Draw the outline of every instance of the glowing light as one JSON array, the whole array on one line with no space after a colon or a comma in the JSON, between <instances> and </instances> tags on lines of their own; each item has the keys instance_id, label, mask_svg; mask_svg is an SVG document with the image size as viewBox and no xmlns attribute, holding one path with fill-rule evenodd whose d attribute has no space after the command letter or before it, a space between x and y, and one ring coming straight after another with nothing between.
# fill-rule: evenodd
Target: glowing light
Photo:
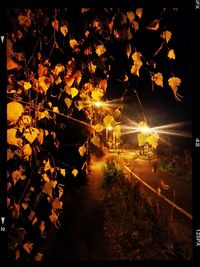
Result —
<instances>
[{"instance_id":1,"label":"glowing light","mask_svg":"<svg viewBox=\"0 0 200 267\"><path fill-rule=\"evenodd\" d=\"M145 134L151 134L153 132L151 128L147 126L141 126L143 127L139 127L140 132L141 132Z\"/></svg>"},{"instance_id":2,"label":"glowing light","mask_svg":"<svg viewBox=\"0 0 200 267\"><path fill-rule=\"evenodd\" d=\"M112 126L108 126L107 129L109 131L113 130L113 127Z\"/></svg>"},{"instance_id":3,"label":"glowing light","mask_svg":"<svg viewBox=\"0 0 200 267\"><path fill-rule=\"evenodd\" d=\"M99 108L100 107L101 107L105 104L101 103L103 102L97 101L93 103L95 104L94 105Z\"/></svg>"}]
</instances>

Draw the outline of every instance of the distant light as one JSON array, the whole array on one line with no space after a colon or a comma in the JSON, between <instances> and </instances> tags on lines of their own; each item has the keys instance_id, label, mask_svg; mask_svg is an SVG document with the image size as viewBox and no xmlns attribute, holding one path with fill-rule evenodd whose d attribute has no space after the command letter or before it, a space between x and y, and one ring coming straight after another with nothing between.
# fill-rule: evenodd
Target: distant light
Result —
<instances>
[{"instance_id":1,"label":"distant light","mask_svg":"<svg viewBox=\"0 0 200 267\"><path fill-rule=\"evenodd\" d=\"M113 127L112 126L108 126L107 129L109 131L113 130Z\"/></svg>"},{"instance_id":2,"label":"distant light","mask_svg":"<svg viewBox=\"0 0 200 267\"><path fill-rule=\"evenodd\" d=\"M94 101L94 105L97 107L99 107L103 106L103 103L99 101L95 102Z\"/></svg>"},{"instance_id":3,"label":"distant light","mask_svg":"<svg viewBox=\"0 0 200 267\"><path fill-rule=\"evenodd\" d=\"M145 134L151 134L152 133L152 129L150 127L146 126L143 126L139 127L140 132L144 133Z\"/></svg>"}]
</instances>

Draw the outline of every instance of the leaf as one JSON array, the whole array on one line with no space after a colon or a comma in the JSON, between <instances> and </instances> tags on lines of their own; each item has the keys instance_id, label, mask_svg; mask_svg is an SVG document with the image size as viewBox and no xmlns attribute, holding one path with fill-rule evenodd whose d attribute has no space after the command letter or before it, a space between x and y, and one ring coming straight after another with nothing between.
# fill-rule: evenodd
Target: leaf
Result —
<instances>
[{"instance_id":1,"label":"leaf","mask_svg":"<svg viewBox=\"0 0 200 267\"><path fill-rule=\"evenodd\" d=\"M72 173L74 177L76 177L78 173L78 170L77 169L73 169L71 173Z\"/></svg>"},{"instance_id":2,"label":"leaf","mask_svg":"<svg viewBox=\"0 0 200 267\"><path fill-rule=\"evenodd\" d=\"M81 71L79 70L77 70L75 74L75 79L78 85L80 84L82 77Z\"/></svg>"},{"instance_id":3,"label":"leaf","mask_svg":"<svg viewBox=\"0 0 200 267\"><path fill-rule=\"evenodd\" d=\"M88 68L90 72L91 73L95 73L97 67L95 64L94 66L92 62L91 62L89 63L88 64Z\"/></svg>"},{"instance_id":4,"label":"leaf","mask_svg":"<svg viewBox=\"0 0 200 267\"><path fill-rule=\"evenodd\" d=\"M39 85L43 90L44 93L46 93L46 92L49 88L51 84L50 79L49 78L45 76L40 76L42 77L39 77L38 81Z\"/></svg>"},{"instance_id":5,"label":"leaf","mask_svg":"<svg viewBox=\"0 0 200 267\"><path fill-rule=\"evenodd\" d=\"M156 149L158 145L159 137L159 135L157 134L151 134L151 135L147 137L146 142L148 142L152 147Z\"/></svg>"},{"instance_id":6,"label":"leaf","mask_svg":"<svg viewBox=\"0 0 200 267\"><path fill-rule=\"evenodd\" d=\"M28 207L28 204L26 203L22 203L21 205L25 211Z\"/></svg>"},{"instance_id":7,"label":"leaf","mask_svg":"<svg viewBox=\"0 0 200 267\"><path fill-rule=\"evenodd\" d=\"M159 21L160 20L156 19L154 21L149 24L146 28L150 30L155 30L155 31L159 29Z\"/></svg>"},{"instance_id":8,"label":"leaf","mask_svg":"<svg viewBox=\"0 0 200 267\"><path fill-rule=\"evenodd\" d=\"M102 132L105 128L104 126L100 124L97 124L93 126L94 130L98 133Z\"/></svg>"},{"instance_id":9,"label":"leaf","mask_svg":"<svg viewBox=\"0 0 200 267\"><path fill-rule=\"evenodd\" d=\"M64 192L64 190L59 186L58 185L59 195L59 200L61 198Z\"/></svg>"},{"instance_id":10,"label":"leaf","mask_svg":"<svg viewBox=\"0 0 200 267\"><path fill-rule=\"evenodd\" d=\"M65 76L64 80L68 87L71 87L73 83L75 78L74 78L73 74L72 76L66 77Z\"/></svg>"},{"instance_id":11,"label":"leaf","mask_svg":"<svg viewBox=\"0 0 200 267\"><path fill-rule=\"evenodd\" d=\"M49 176L45 173L43 174L42 175L42 179L46 182L50 182Z\"/></svg>"},{"instance_id":12,"label":"leaf","mask_svg":"<svg viewBox=\"0 0 200 267\"><path fill-rule=\"evenodd\" d=\"M25 144L22 149L23 151L24 156L26 160L28 160L30 155L32 154L32 149L30 145L29 144Z\"/></svg>"},{"instance_id":13,"label":"leaf","mask_svg":"<svg viewBox=\"0 0 200 267\"><path fill-rule=\"evenodd\" d=\"M65 101L64 99L66 106L67 104L67 106L69 109L72 103L72 100L69 98L65 98Z\"/></svg>"},{"instance_id":14,"label":"leaf","mask_svg":"<svg viewBox=\"0 0 200 267\"><path fill-rule=\"evenodd\" d=\"M62 64L58 64L55 66L54 73L57 77L59 73L64 71L65 69L65 68Z\"/></svg>"},{"instance_id":15,"label":"leaf","mask_svg":"<svg viewBox=\"0 0 200 267\"><path fill-rule=\"evenodd\" d=\"M59 29L59 21L55 19L56 20L52 21L52 26L57 32Z\"/></svg>"},{"instance_id":16,"label":"leaf","mask_svg":"<svg viewBox=\"0 0 200 267\"><path fill-rule=\"evenodd\" d=\"M100 100L103 95L103 91L100 89L94 89L92 92L91 96L94 101L100 101Z\"/></svg>"},{"instance_id":17,"label":"leaf","mask_svg":"<svg viewBox=\"0 0 200 267\"><path fill-rule=\"evenodd\" d=\"M168 54L168 58L176 60L175 59L176 57L175 52L172 48L171 50L169 50Z\"/></svg>"},{"instance_id":18,"label":"leaf","mask_svg":"<svg viewBox=\"0 0 200 267\"><path fill-rule=\"evenodd\" d=\"M43 255L42 253L38 252L37 253L34 257L34 260L37 261L42 261Z\"/></svg>"},{"instance_id":19,"label":"leaf","mask_svg":"<svg viewBox=\"0 0 200 267\"><path fill-rule=\"evenodd\" d=\"M106 49L104 45L99 45L97 46L95 51L98 56L101 56L104 52L105 54Z\"/></svg>"},{"instance_id":20,"label":"leaf","mask_svg":"<svg viewBox=\"0 0 200 267\"><path fill-rule=\"evenodd\" d=\"M60 173L64 178L66 175L66 169L60 169Z\"/></svg>"},{"instance_id":21,"label":"leaf","mask_svg":"<svg viewBox=\"0 0 200 267\"><path fill-rule=\"evenodd\" d=\"M105 92L106 92L107 86L107 80L105 79L102 80L101 79L98 85L99 88L101 89Z\"/></svg>"},{"instance_id":22,"label":"leaf","mask_svg":"<svg viewBox=\"0 0 200 267\"><path fill-rule=\"evenodd\" d=\"M58 199L60 198L55 198L52 204L53 209L62 209L63 207L63 203Z\"/></svg>"},{"instance_id":23,"label":"leaf","mask_svg":"<svg viewBox=\"0 0 200 267\"><path fill-rule=\"evenodd\" d=\"M45 172L51 169L51 165L49 159L48 159L47 163L44 159L43 163L45 164L44 169Z\"/></svg>"},{"instance_id":24,"label":"leaf","mask_svg":"<svg viewBox=\"0 0 200 267\"><path fill-rule=\"evenodd\" d=\"M122 126L118 125L114 127L114 132L116 136L117 139L119 139L121 135L121 127Z\"/></svg>"},{"instance_id":25,"label":"leaf","mask_svg":"<svg viewBox=\"0 0 200 267\"><path fill-rule=\"evenodd\" d=\"M14 62L11 58L7 58L7 70L9 71L15 69L19 70L21 67L18 63Z\"/></svg>"},{"instance_id":26,"label":"leaf","mask_svg":"<svg viewBox=\"0 0 200 267\"><path fill-rule=\"evenodd\" d=\"M21 179L22 176L20 171L18 170L14 170L16 171L13 171L11 176L13 180L14 184L15 185L18 180Z\"/></svg>"},{"instance_id":27,"label":"leaf","mask_svg":"<svg viewBox=\"0 0 200 267\"><path fill-rule=\"evenodd\" d=\"M39 224L39 228L41 232L42 233L43 233L45 229L45 221L41 221L40 226Z\"/></svg>"},{"instance_id":28,"label":"leaf","mask_svg":"<svg viewBox=\"0 0 200 267\"><path fill-rule=\"evenodd\" d=\"M153 82L154 80L155 84L157 84L159 86L163 87L163 77L162 73L159 72L159 73L154 74L151 79L152 79Z\"/></svg>"},{"instance_id":29,"label":"leaf","mask_svg":"<svg viewBox=\"0 0 200 267\"><path fill-rule=\"evenodd\" d=\"M24 110L23 106L19 103L15 101L13 101L7 104L7 120L9 120L11 122L15 123L17 122L24 111Z\"/></svg>"},{"instance_id":30,"label":"leaf","mask_svg":"<svg viewBox=\"0 0 200 267\"><path fill-rule=\"evenodd\" d=\"M165 31L161 34L161 38L163 38L166 42L167 43L170 41L172 34L170 31Z\"/></svg>"},{"instance_id":31,"label":"leaf","mask_svg":"<svg viewBox=\"0 0 200 267\"><path fill-rule=\"evenodd\" d=\"M59 110L57 106L56 106L54 107L53 107L52 111L56 113L59 113Z\"/></svg>"},{"instance_id":32,"label":"leaf","mask_svg":"<svg viewBox=\"0 0 200 267\"><path fill-rule=\"evenodd\" d=\"M136 33L139 29L139 23L137 21L133 21L132 24L133 27Z\"/></svg>"},{"instance_id":33,"label":"leaf","mask_svg":"<svg viewBox=\"0 0 200 267\"><path fill-rule=\"evenodd\" d=\"M139 71L143 64L141 60L141 58L142 54L139 52L135 52L132 56L132 58L134 62L134 64L131 69L131 73L135 75L139 76Z\"/></svg>"},{"instance_id":34,"label":"leaf","mask_svg":"<svg viewBox=\"0 0 200 267\"><path fill-rule=\"evenodd\" d=\"M50 182L46 182L44 185L42 192L47 194L52 197L52 192L53 186L51 182L50 180Z\"/></svg>"},{"instance_id":35,"label":"leaf","mask_svg":"<svg viewBox=\"0 0 200 267\"><path fill-rule=\"evenodd\" d=\"M39 133L39 130L37 128L31 127L32 128L27 128L24 132L24 134L23 134L27 141L32 144L35 140L37 137Z\"/></svg>"},{"instance_id":36,"label":"leaf","mask_svg":"<svg viewBox=\"0 0 200 267\"><path fill-rule=\"evenodd\" d=\"M129 58L132 51L131 44L130 43L126 45L126 53L128 58Z\"/></svg>"},{"instance_id":37,"label":"leaf","mask_svg":"<svg viewBox=\"0 0 200 267\"><path fill-rule=\"evenodd\" d=\"M135 16L134 12L130 11L128 13L127 11L127 16L130 22L131 23L132 23L135 17Z\"/></svg>"},{"instance_id":38,"label":"leaf","mask_svg":"<svg viewBox=\"0 0 200 267\"><path fill-rule=\"evenodd\" d=\"M18 260L20 257L20 250L18 248L15 253L15 260Z\"/></svg>"},{"instance_id":39,"label":"leaf","mask_svg":"<svg viewBox=\"0 0 200 267\"><path fill-rule=\"evenodd\" d=\"M53 224L54 223L58 220L58 218L57 214L53 211L51 215L50 214L49 218Z\"/></svg>"},{"instance_id":40,"label":"leaf","mask_svg":"<svg viewBox=\"0 0 200 267\"><path fill-rule=\"evenodd\" d=\"M168 83L172 90L174 94L176 100L180 101L181 100L180 97L183 97L177 93L178 88L181 84L181 79L177 77L172 77L168 79Z\"/></svg>"},{"instance_id":41,"label":"leaf","mask_svg":"<svg viewBox=\"0 0 200 267\"><path fill-rule=\"evenodd\" d=\"M25 91L30 89L32 86L30 83L31 82L24 82L24 86L23 86Z\"/></svg>"},{"instance_id":42,"label":"leaf","mask_svg":"<svg viewBox=\"0 0 200 267\"><path fill-rule=\"evenodd\" d=\"M79 45L79 44L75 39L71 39L69 42L70 46L73 50L77 50L76 49Z\"/></svg>"},{"instance_id":43,"label":"leaf","mask_svg":"<svg viewBox=\"0 0 200 267\"><path fill-rule=\"evenodd\" d=\"M37 137L38 142L41 144L43 143L44 139L44 132L41 128L39 131L39 133Z\"/></svg>"},{"instance_id":44,"label":"leaf","mask_svg":"<svg viewBox=\"0 0 200 267\"><path fill-rule=\"evenodd\" d=\"M45 118L49 119L49 117L50 119L48 110L44 110L46 111L40 112L38 114L38 120L40 120L44 118Z\"/></svg>"},{"instance_id":45,"label":"leaf","mask_svg":"<svg viewBox=\"0 0 200 267\"><path fill-rule=\"evenodd\" d=\"M68 29L66 25L64 25L60 27L60 30L64 37L65 37L68 32Z\"/></svg>"},{"instance_id":46,"label":"leaf","mask_svg":"<svg viewBox=\"0 0 200 267\"><path fill-rule=\"evenodd\" d=\"M147 137L148 137L146 134L140 133L136 135L138 136L137 137L139 146L141 146L145 145Z\"/></svg>"},{"instance_id":47,"label":"leaf","mask_svg":"<svg viewBox=\"0 0 200 267\"><path fill-rule=\"evenodd\" d=\"M72 98L73 98L78 95L79 92L78 89L77 90L74 86L72 89L71 87L71 93L70 91Z\"/></svg>"},{"instance_id":48,"label":"leaf","mask_svg":"<svg viewBox=\"0 0 200 267\"><path fill-rule=\"evenodd\" d=\"M20 146L21 146L23 141L22 140L21 138L17 138L16 136L17 130L13 128L9 129L7 131L7 143L11 145Z\"/></svg>"},{"instance_id":49,"label":"leaf","mask_svg":"<svg viewBox=\"0 0 200 267\"><path fill-rule=\"evenodd\" d=\"M91 140L91 141L95 146L100 147L100 139L98 135L94 135L92 139Z\"/></svg>"},{"instance_id":50,"label":"leaf","mask_svg":"<svg viewBox=\"0 0 200 267\"><path fill-rule=\"evenodd\" d=\"M104 117L103 121L106 127L112 126L111 125L114 121L114 120L113 116L109 115L108 115Z\"/></svg>"},{"instance_id":51,"label":"leaf","mask_svg":"<svg viewBox=\"0 0 200 267\"><path fill-rule=\"evenodd\" d=\"M80 146L78 150L80 155L83 157L86 151L86 147L84 146Z\"/></svg>"},{"instance_id":52,"label":"leaf","mask_svg":"<svg viewBox=\"0 0 200 267\"><path fill-rule=\"evenodd\" d=\"M29 242L26 242L23 246L24 250L29 254L30 254L32 249L33 249L33 246L34 244L28 241Z\"/></svg>"},{"instance_id":53,"label":"leaf","mask_svg":"<svg viewBox=\"0 0 200 267\"><path fill-rule=\"evenodd\" d=\"M143 8L137 8L136 11L136 15L141 19L143 11Z\"/></svg>"}]
</instances>

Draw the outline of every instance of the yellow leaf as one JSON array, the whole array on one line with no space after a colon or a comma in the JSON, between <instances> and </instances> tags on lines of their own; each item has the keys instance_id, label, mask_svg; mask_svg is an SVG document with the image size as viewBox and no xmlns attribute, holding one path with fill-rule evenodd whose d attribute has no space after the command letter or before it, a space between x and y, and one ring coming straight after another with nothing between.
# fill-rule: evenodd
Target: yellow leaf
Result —
<instances>
[{"instance_id":1,"label":"yellow leaf","mask_svg":"<svg viewBox=\"0 0 200 267\"><path fill-rule=\"evenodd\" d=\"M43 255L42 253L38 252L37 253L34 257L34 260L37 261L42 261Z\"/></svg>"},{"instance_id":2,"label":"yellow leaf","mask_svg":"<svg viewBox=\"0 0 200 267\"><path fill-rule=\"evenodd\" d=\"M22 176L20 171L19 170L15 170L14 172L13 170L11 177L12 175L12 178L15 182L15 184L17 180L18 182L19 178L20 180Z\"/></svg>"},{"instance_id":3,"label":"yellow leaf","mask_svg":"<svg viewBox=\"0 0 200 267\"><path fill-rule=\"evenodd\" d=\"M160 20L156 19L154 21L149 24L146 28L150 30L155 30L155 31L159 29L159 21Z\"/></svg>"},{"instance_id":4,"label":"yellow leaf","mask_svg":"<svg viewBox=\"0 0 200 267\"><path fill-rule=\"evenodd\" d=\"M56 20L52 21L52 25L55 30L58 31L59 29L59 21L55 19Z\"/></svg>"},{"instance_id":5,"label":"yellow leaf","mask_svg":"<svg viewBox=\"0 0 200 267\"><path fill-rule=\"evenodd\" d=\"M97 67L95 64L94 66L92 62L91 62L89 63L88 64L88 68L91 73L95 73Z\"/></svg>"},{"instance_id":6,"label":"yellow leaf","mask_svg":"<svg viewBox=\"0 0 200 267\"><path fill-rule=\"evenodd\" d=\"M62 209L63 207L63 203L58 199L60 198L55 198L52 204L53 209Z\"/></svg>"},{"instance_id":7,"label":"yellow leaf","mask_svg":"<svg viewBox=\"0 0 200 267\"><path fill-rule=\"evenodd\" d=\"M134 64L131 69L131 73L135 75L139 76L139 71L143 64L141 60L141 58L142 54L139 52L135 52L132 56L132 58L134 62Z\"/></svg>"},{"instance_id":8,"label":"yellow leaf","mask_svg":"<svg viewBox=\"0 0 200 267\"><path fill-rule=\"evenodd\" d=\"M77 70L75 74L75 79L78 85L80 84L82 77L81 71L79 70Z\"/></svg>"},{"instance_id":9,"label":"yellow leaf","mask_svg":"<svg viewBox=\"0 0 200 267\"><path fill-rule=\"evenodd\" d=\"M29 144L25 144L22 149L24 154L26 160L27 159L28 160L30 155L32 154L32 149L30 145Z\"/></svg>"},{"instance_id":10,"label":"yellow leaf","mask_svg":"<svg viewBox=\"0 0 200 267\"><path fill-rule=\"evenodd\" d=\"M151 135L147 137L146 142L148 142L152 147L156 149L158 145L159 137L159 135L157 134L151 134Z\"/></svg>"},{"instance_id":11,"label":"yellow leaf","mask_svg":"<svg viewBox=\"0 0 200 267\"><path fill-rule=\"evenodd\" d=\"M32 144L37 137L39 133L39 130L37 128L31 127L32 128L27 128L24 132L24 136L28 142Z\"/></svg>"},{"instance_id":12,"label":"yellow leaf","mask_svg":"<svg viewBox=\"0 0 200 267\"><path fill-rule=\"evenodd\" d=\"M79 92L78 89L77 89L74 87L71 88L71 93L70 91L72 98L73 98L78 95Z\"/></svg>"},{"instance_id":13,"label":"yellow leaf","mask_svg":"<svg viewBox=\"0 0 200 267\"><path fill-rule=\"evenodd\" d=\"M78 101L76 107L77 107L79 111L83 109L84 107L84 105L82 101Z\"/></svg>"},{"instance_id":14,"label":"yellow leaf","mask_svg":"<svg viewBox=\"0 0 200 267\"><path fill-rule=\"evenodd\" d=\"M12 121L10 122L16 123L24 111L24 110L23 106L19 103L18 103L15 101L8 103L7 106L7 120Z\"/></svg>"},{"instance_id":15,"label":"yellow leaf","mask_svg":"<svg viewBox=\"0 0 200 267\"><path fill-rule=\"evenodd\" d=\"M23 115L20 120L19 123L20 126L24 128L23 126L27 126L31 125L32 121L32 117L28 115Z\"/></svg>"},{"instance_id":16,"label":"yellow leaf","mask_svg":"<svg viewBox=\"0 0 200 267\"><path fill-rule=\"evenodd\" d=\"M55 67L54 72L57 77L59 73L64 71L65 69L65 67L63 65L59 64L58 63Z\"/></svg>"},{"instance_id":17,"label":"yellow leaf","mask_svg":"<svg viewBox=\"0 0 200 267\"><path fill-rule=\"evenodd\" d=\"M74 77L72 76L68 76L70 77L65 77L64 80L68 87L71 87L74 81Z\"/></svg>"},{"instance_id":18,"label":"yellow leaf","mask_svg":"<svg viewBox=\"0 0 200 267\"><path fill-rule=\"evenodd\" d=\"M67 106L69 109L72 103L72 100L68 98L64 98L66 99L64 100L66 105L67 105Z\"/></svg>"},{"instance_id":19,"label":"yellow leaf","mask_svg":"<svg viewBox=\"0 0 200 267\"><path fill-rule=\"evenodd\" d=\"M78 150L80 155L83 157L86 151L86 150L85 146L80 146Z\"/></svg>"},{"instance_id":20,"label":"yellow leaf","mask_svg":"<svg viewBox=\"0 0 200 267\"><path fill-rule=\"evenodd\" d=\"M95 89L94 91L93 89L91 96L94 101L100 101L100 100L103 95L103 91L100 89Z\"/></svg>"},{"instance_id":21,"label":"yellow leaf","mask_svg":"<svg viewBox=\"0 0 200 267\"><path fill-rule=\"evenodd\" d=\"M99 133L101 132L106 128L104 126L100 124L97 124L93 126L94 130Z\"/></svg>"},{"instance_id":22,"label":"yellow leaf","mask_svg":"<svg viewBox=\"0 0 200 267\"><path fill-rule=\"evenodd\" d=\"M76 177L78 173L78 170L77 169L73 169L71 173L72 173L74 177Z\"/></svg>"},{"instance_id":23,"label":"yellow leaf","mask_svg":"<svg viewBox=\"0 0 200 267\"><path fill-rule=\"evenodd\" d=\"M65 177L66 173L66 169L60 169L60 174Z\"/></svg>"},{"instance_id":24,"label":"yellow leaf","mask_svg":"<svg viewBox=\"0 0 200 267\"><path fill-rule=\"evenodd\" d=\"M170 40L172 35L173 34L169 31L164 31L161 35L161 39L162 37L165 41L166 39L167 44Z\"/></svg>"},{"instance_id":25,"label":"yellow leaf","mask_svg":"<svg viewBox=\"0 0 200 267\"><path fill-rule=\"evenodd\" d=\"M169 50L168 54L168 58L176 60L175 59L176 57L175 52L172 48L171 50Z\"/></svg>"},{"instance_id":26,"label":"yellow leaf","mask_svg":"<svg viewBox=\"0 0 200 267\"><path fill-rule=\"evenodd\" d=\"M143 11L143 8L137 8L136 11L136 15L141 19Z\"/></svg>"},{"instance_id":27,"label":"yellow leaf","mask_svg":"<svg viewBox=\"0 0 200 267\"><path fill-rule=\"evenodd\" d=\"M23 141L22 140L21 138L17 138L16 136L17 130L13 128L9 129L7 131L7 140L8 144L17 146L21 146Z\"/></svg>"},{"instance_id":28,"label":"yellow leaf","mask_svg":"<svg viewBox=\"0 0 200 267\"><path fill-rule=\"evenodd\" d=\"M58 113L59 113L59 110L57 106L56 106L54 107L53 108L53 112Z\"/></svg>"},{"instance_id":29,"label":"yellow leaf","mask_svg":"<svg viewBox=\"0 0 200 267\"><path fill-rule=\"evenodd\" d=\"M46 92L49 88L51 84L50 79L49 78L45 76L41 76L41 78L40 76L38 80L39 86L43 89L43 93L44 91L46 94Z\"/></svg>"},{"instance_id":30,"label":"yellow leaf","mask_svg":"<svg viewBox=\"0 0 200 267\"><path fill-rule=\"evenodd\" d=\"M121 129L120 125L118 125L114 127L114 132L116 136L117 139L119 139L121 135Z\"/></svg>"},{"instance_id":31,"label":"yellow leaf","mask_svg":"<svg viewBox=\"0 0 200 267\"><path fill-rule=\"evenodd\" d=\"M111 125L114 121L114 120L113 116L109 115L108 115L104 117L103 121L106 127L112 126Z\"/></svg>"},{"instance_id":32,"label":"yellow leaf","mask_svg":"<svg viewBox=\"0 0 200 267\"><path fill-rule=\"evenodd\" d=\"M42 112L39 112L38 116L38 120L40 120L44 118L50 119L49 118L49 114L48 110L46 110Z\"/></svg>"},{"instance_id":33,"label":"yellow leaf","mask_svg":"<svg viewBox=\"0 0 200 267\"><path fill-rule=\"evenodd\" d=\"M168 83L172 90L176 99L176 100L180 101L180 97L183 97L181 96L177 93L178 88L181 84L181 79L177 77L172 77L168 79Z\"/></svg>"},{"instance_id":34,"label":"yellow leaf","mask_svg":"<svg viewBox=\"0 0 200 267\"><path fill-rule=\"evenodd\" d=\"M104 45L99 45L95 48L97 49L95 50L97 55L100 56L106 51L106 49Z\"/></svg>"},{"instance_id":35,"label":"yellow leaf","mask_svg":"<svg viewBox=\"0 0 200 267\"><path fill-rule=\"evenodd\" d=\"M153 80L151 81L153 81L159 86L163 87L163 77L162 73L157 73L153 75L151 79Z\"/></svg>"},{"instance_id":36,"label":"yellow leaf","mask_svg":"<svg viewBox=\"0 0 200 267\"><path fill-rule=\"evenodd\" d=\"M44 165L45 163L44 170L45 172L51 169L51 165L49 159L48 159L47 163L44 159Z\"/></svg>"},{"instance_id":37,"label":"yellow leaf","mask_svg":"<svg viewBox=\"0 0 200 267\"><path fill-rule=\"evenodd\" d=\"M56 222L58 220L58 216L53 210L52 213L49 217L52 223Z\"/></svg>"},{"instance_id":38,"label":"yellow leaf","mask_svg":"<svg viewBox=\"0 0 200 267\"><path fill-rule=\"evenodd\" d=\"M140 133L137 135L137 137L139 145L140 146L146 145L145 144L148 136L146 134Z\"/></svg>"},{"instance_id":39,"label":"yellow leaf","mask_svg":"<svg viewBox=\"0 0 200 267\"><path fill-rule=\"evenodd\" d=\"M39 131L39 133L37 137L38 142L41 144L43 143L44 137L44 132L41 128Z\"/></svg>"},{"instance_id":40,"label":"yellow leaf","mask_svg":"<svg viewBox=\"0 0 200 267\"><path fill-rule=\"evenodd\" d=\"M24 82L24 90L28 90L33 86L29 83L31 82Z\"/></svg>"},{"instance_id":41,"label":"yellow leaf","mask_svg":"<svg viewBox=\"0 0 200 267\"><path fill-rule=\"evenodd\" d=\"M130 22L131 23L132 23L135 17L135 16L134 12L130 11L128 13L127 11L127 16Z\"/></svg>"},{"instance_id":42,"label":"yellow leaf","mask_svg":"<svg viewBox=\"0 0 200 267\"><path fill-rule=\"evenodd\" d=\"M42 179L46 182L50 182L49 176L45 173L43 174L42 175Z\"/></svg>"},{"instance_id":43,"label":"yellow leaf","mask_svg":"<svg viewBox=\"0 0 200 267\"><path fill-rule=\"evenodd\" d=\"M33 246L34 244L28 241L28 242L23 245L24 250L29 254L30 254L30 253L33 248Z\"/></svg>"},{"instance_id":44,"label":"yellow leaf","mask_svg":"<svg viewBox=\"0 0 200 267\"><path fill-rule=\"evenodd\" d=\"M60 27L60 30L63 35L66 36L67 32L68 34L68 29L66 25L64 25Z\"/></svg>"},{"instance_id":45,"label":"yellow leaf","mask_svg":"<svg viewBox=\"0 0 200 267\"><path fill-rule=\"evenodd\" d=\"M50 182L46 182L44 185L42 192L46 193L47 194L50 196L52 196L52 192L53 186L51 182L50 180Z\"/></svg>"},{"instance_id":46,"label":"yellow leaf","mask_svg":"<svg viewBox=\"0 0 200 267\"><path fill-rule=\"evenodd\" d=\"M94 135L92 139L91 140L91 141L95 146L100 147L100 139L98 135Z\"/></svg>"},{"instance_id":47,"label":"yellow leaf","mask_svg":"<svg viewBox=\"0 0 200 267\"><path fill-rule=\"evenodd\" d=\"M132 24L133 27L136 33L139 29L139 23L137 21L133 21Z\"/></svg>"},{"instance_id":48,"label":"yellow leaf","mask_svg":"<svg viewBox=\"0 0 200 267\"><path fill-rule=\"evenodd\" d=\"M70 47L74 50L79 46L79 43L74 39L72 39L68 42L70 43Z\"/></svg>"}]
</instances>

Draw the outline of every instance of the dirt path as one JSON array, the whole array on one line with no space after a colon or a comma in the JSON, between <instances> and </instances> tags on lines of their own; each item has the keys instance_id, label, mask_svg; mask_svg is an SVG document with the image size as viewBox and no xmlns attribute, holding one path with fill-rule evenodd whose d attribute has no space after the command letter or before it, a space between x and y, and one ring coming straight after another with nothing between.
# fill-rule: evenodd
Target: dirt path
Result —
<instances>
[{"instance_id":1,"label":"dirt path","mask_svg":"<svg viewBox=\"0 0 200 267\"><path fill-rule=\"evenodd\" d=\"M49 262L53 261L62 262L73 260L108 260L112 258L104 236L104 212L103 201L104 193L101 188L101 184L103 177L103 171L102 171L104 162L101 160L97 161L92 161L91 172L88 178L88 185L78 188L70 188L67 193L69 194L64 201L64 206L69 207L68 210L64 211L63 217L62 228L59 233L57 238L47 257Z\"/></svg>"}]
</instances>

